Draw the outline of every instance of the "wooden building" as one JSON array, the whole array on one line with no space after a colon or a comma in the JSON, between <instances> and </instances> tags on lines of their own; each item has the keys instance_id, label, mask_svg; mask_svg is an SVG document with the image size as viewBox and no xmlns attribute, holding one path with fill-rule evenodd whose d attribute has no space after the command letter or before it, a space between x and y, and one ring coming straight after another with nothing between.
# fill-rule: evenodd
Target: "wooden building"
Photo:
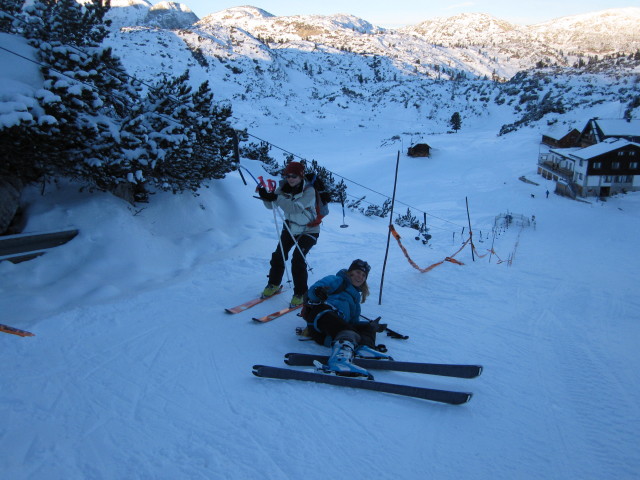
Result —
<instances>
[{"instance_id":1,"label":"wooden building","mask_svg":"<svg viewBox=\"0 0 640 480\"><path fill-rule=\"evenodd\" d=\"M610 138L624 139L633 142L640 143L640 120L612 119L602 119L594 118L589 120L579 136L576 146L587 147L604 141Z\"/></svg>"},{"instance_id":2,"label":"wooden building","mask_svg":"<svg viewBox=\"0 0 640 480\"><path fill-rule=\"evenodd\" d=\"M562 129L551 130L542 134L542 143L555 148L568 148L576 146L581 132L575 128L570 130Z\"/></svg>"},{"instance_id":3,"label":"wooden building","mask_svg":"<svg viewBox=\"0 0 640 480\"><path fill-rule=\"evenodd\" d=\"M423 143L419 143L408 148L407 155L411 157L430 157L430 145Z\"/></svg>"},{"instance_id":4,"label":"wooden building","mask_svg":"<svg viewBox=\"0 0 640 480\"><path fill-rule=\"evenodd\" d=\"M592 196L605 197L623 192L640 190L640 143L633 142L623 138L610 138L596 144L586 147L563 148L552 149L547 153L540 156L538 164L538 173L547 179L554 180L558 183L556 190L574 197L578 196L585 197Z\"/></svg>"}]
</instances>

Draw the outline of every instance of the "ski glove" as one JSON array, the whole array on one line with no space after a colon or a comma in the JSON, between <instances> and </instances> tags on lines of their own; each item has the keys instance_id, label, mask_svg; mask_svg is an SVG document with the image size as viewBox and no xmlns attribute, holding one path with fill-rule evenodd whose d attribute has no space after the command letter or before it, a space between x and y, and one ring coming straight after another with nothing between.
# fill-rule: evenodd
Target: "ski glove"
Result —
<instances>
[{"instance_id":1,"label":"ski glove","mask_svg":"<svg viewBox=\"0 0 640 480\"><path fill-rule=\"evenodd\" d=\"M316 297L321 301L325 301L327 300L329 295L327 287L316 287L313 292Z\"/></svg>"},{"instance_id":2,"label":"ski glove","mask_svg":"<svg viewBox=\"0 0 640 480\"><path fill-rule=\"evenodd\" d=\"M379 317L374 320L370 321L370 324L376 332L382 332L386 330L387 328L387 324L380 323L381 317Z\"/></svg>"},{"instance_id":3,"label":"ski glove","mask_svg":"<svg viewBox=\"0 0 640 480\"><path fill-rule=\"evenodd\" d=\"M257 190L259 196L262 200L272 202L276 200L277 198L277 194L270 192L268 192L266 188L262 186L259 186Z\"/></svg>"}]
</instances>

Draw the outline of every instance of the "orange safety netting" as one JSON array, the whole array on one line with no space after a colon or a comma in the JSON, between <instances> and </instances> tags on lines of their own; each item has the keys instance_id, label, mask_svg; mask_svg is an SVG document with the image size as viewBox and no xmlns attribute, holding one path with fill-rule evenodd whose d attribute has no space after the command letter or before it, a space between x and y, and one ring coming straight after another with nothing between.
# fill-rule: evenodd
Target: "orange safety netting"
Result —
<instances>
[{"instance_id":1,"label":"orange safety netting","mask_svg":"<svg viewBox=\"0 0 640 480\"><path fill-rule=\"evenodd\" d=\"M420 268L410 257L406 249L402 244L400 240L400 236L392 224L389 227L391 233L397 241L399 246L403 252L408 261L411 265L422 273L425 273L442 264L446 261L460 265L464 265L465 264L453 258L461 251L462 251L466 245L470 242L470 238L465 241L458 251L451 256L444 259L444 260L425 268Z\"/></svg>"}]
</instances>

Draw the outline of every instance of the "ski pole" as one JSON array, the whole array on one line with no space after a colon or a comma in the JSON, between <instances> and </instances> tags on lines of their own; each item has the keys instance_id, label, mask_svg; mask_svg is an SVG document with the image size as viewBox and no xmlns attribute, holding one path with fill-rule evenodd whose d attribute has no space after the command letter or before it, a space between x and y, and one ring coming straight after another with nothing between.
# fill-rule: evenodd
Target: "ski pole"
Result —
<instances>
[{"instance_id":1,"label":"ski pole","mask_svg":"<svg viewBox=\"0 0 640 480\"><path fill-rule=\"evenodd\" d=\"M313 269L308 262L305 254L299 245L297 240L291 231L282 214L279 209L278 211L278 215L280 216L284 226L287 230L292 239L293 239L295 247L297 248L301 255L309 271L313 271Z\"/></svg>"},{"instance_id":2,"label":"ski pole","mask_svg":"<svg viewBox=\"0 0 640 480\"><path fill-rule=\"evenodd\" d=\"M409 336L405 335L403 335L389 328L388 325L385 325L384 331L386 331L388 336L395 339L400 339L405 340L409 338ZM372 323L375 322L379 322L380 318L382 317L378 317L374 320L371 319L361 314L360 316L364 319Z\"/></svg>"},{"instance_id":3,"label":"ski pole","mask_svg":"<svg viewBox=\"0 0 640 480\"><path fill-rule=\"evenodd\" d=\"M281 253L283 262L287 276L287 282L290 288L291 284L291 279L288 268L285 254L280 233L280 230L277 221L275 210L276 210L275 206L272 206L273 213L274 219L274 223Z\"/></svg>"},{"instance_id":4,"label":"ski pole","mask_svg":"<svg viewBox=\"0 0 640 480\"><path fill-rule=\"evenodd\" d=\"M257 185L260 185L260 183L256 178L249 170L249 169L242 165L238 165L239 168L245 170L253 179L255 181Z\"/></svg>"}]
</instances>

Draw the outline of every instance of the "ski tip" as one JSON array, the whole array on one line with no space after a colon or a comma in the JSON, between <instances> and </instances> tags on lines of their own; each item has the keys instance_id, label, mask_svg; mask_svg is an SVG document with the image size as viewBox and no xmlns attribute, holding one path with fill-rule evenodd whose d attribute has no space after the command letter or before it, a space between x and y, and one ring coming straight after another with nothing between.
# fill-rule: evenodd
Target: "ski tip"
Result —
<instances>
[{"instance_id":1,"label":"ski tip","mask_svg":"<svg viewBox=\"0 0 640 480\"><path fill-rule=\"evenodd\" d=\"M261 373L262 365L255 365L251 368L253 368L252 372L254 375L259 377L262 376Z\"/></svg>"}]
</instances>

